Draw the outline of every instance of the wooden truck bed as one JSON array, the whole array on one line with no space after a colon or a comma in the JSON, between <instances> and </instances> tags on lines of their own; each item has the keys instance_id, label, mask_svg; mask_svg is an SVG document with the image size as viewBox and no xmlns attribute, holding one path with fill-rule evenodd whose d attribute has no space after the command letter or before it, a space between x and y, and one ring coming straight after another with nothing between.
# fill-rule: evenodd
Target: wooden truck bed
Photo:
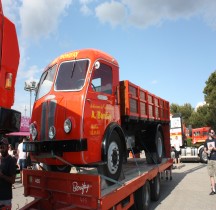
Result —
<instances>
[{"instance_id":1,"label":"wooden truck bed","mask_svg":"<svg viewBox=\"0 0 216 210\"><path fill-rule=\"evenodd\" d=\"M168 122L170 121L169 106L169 102L163 99L132 83L127 80L120 82L120 94L121 112L121 116L125 116L132 118L136 118L154 121L163 121Z\"/></svg>"},{"instance_id":2,"label":"wooden truck bed","mask_svg":"<svg viewBox=\"0 0 216 210\"><path fill-rule=\"evenodd\" d=\"M162 163L157 165L154 164L150 165L146 163L144 158L136 158L134 159L129 159L127 164L123 165L123 170L120 182L110 186L106 186L104 179L97 175L94 171L82 174L78 173L68 173L50 172L38 170L24 170L24 195L34 197L36 199L21 209L23 210L38 209L54 210L69 209L81 210L84 209L102 209L100 210L110 209L115 206L115 208L120 210L127 209L133 205L134 201L134 192L145 184L146 180L151 180L159 173L170 169L173 163L172 159L163 159Z\"/></svg>"}]
</instances>

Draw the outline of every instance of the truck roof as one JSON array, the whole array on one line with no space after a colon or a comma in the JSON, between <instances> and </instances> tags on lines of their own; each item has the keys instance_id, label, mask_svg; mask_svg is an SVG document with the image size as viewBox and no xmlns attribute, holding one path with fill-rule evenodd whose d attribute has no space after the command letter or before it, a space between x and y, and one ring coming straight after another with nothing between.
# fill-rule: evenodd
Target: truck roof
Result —
<instances>
[{"instance_id":1,"label":"truck roof","mask_svg":"<svg viewBox=\"0 0 216 210\"><path fill-rule=\"evenodd\" d=\"M57 63L68 60L73 60L85 58L93 59L97 59L100 58L108 61L117 66L119 66L119 65L116 59L112 56L100 50L91 48L87 48L85 49L81 49L68 52L65 53L59 56L52 61L45 69L46 69L52 66Z\"/></svg>"}]
</instances>

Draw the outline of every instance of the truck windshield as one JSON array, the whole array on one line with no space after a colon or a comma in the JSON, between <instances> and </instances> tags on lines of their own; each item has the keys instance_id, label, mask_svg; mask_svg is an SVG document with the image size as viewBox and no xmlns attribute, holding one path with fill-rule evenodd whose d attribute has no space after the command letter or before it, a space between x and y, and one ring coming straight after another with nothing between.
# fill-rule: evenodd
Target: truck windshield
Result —
<instances>
[{"instance_id":1,"label":"truck windshield","mask_svg":"<svg viewBox=\"0 0 216 210\"><path fill-rule=\"evenodd\" d=\"M89 63L89 60L75 60L73 61L65 62L61 64L59 68L58 73L55 84L55 90L61 91L66 90L79 90L83 87L85 80L86 75Z\"/></svg>"},{"instance_id":2,"label":"truck windshield","mask_svg":"<svg viewBox=\"0 0 216 210\"><path fill-rule=\"evenodd\" d=\"M42 74L38 87L36 98L36 100L42 97L47 94L50 90L53 84L54 76L56 69L57 65L56 65L52 67L47 70Z\"/></svg>"}]
</instances>

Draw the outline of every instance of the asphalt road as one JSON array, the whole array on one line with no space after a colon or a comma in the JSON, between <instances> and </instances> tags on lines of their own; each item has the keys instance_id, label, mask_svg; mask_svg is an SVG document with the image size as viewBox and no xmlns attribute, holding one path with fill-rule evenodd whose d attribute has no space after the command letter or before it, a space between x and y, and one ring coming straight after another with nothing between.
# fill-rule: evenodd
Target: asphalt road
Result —
<instances>
[{"instance_id":1,"label":"asphalt road","mask_svg":"<svg viewBox=\"0 0 216 210\"><path fill-rule=\"evenodd\" d=\"M211 196L209 195L210 191L210 183L209 178L207 173L206 164L196 163L182 163L180 169L174 169L172 172L172 180L167 180L164 178L161 182L161 195L159 201L155 202L151 202L150 210L156 209L157 210L194 210L192 209L201 210L212 210L216 209L216 195ZM22 207L34 199L30 197L23 197L23 187L21 183L15 182L15 189L13 189L13 210L18 209Z\"/></svg>"},{"instance_id":2,"label":"asphalt road","mask_svg":"<svg viewBox=\"0 0 216 210\"><path fill-rule=\"evenodd\" d=\"M206 164L198 163L182 163L180 169L174 169L172 172L172 180L162 180L161 185L161 196L158 202L152 202L150 208L151 210L155 209L160 210L194 210L192 209L201 210L212 210L216 209L216 195L210 196L209 193L211 192L210 187L210 180L207 171Z\"/></svg>"}]
</instances>

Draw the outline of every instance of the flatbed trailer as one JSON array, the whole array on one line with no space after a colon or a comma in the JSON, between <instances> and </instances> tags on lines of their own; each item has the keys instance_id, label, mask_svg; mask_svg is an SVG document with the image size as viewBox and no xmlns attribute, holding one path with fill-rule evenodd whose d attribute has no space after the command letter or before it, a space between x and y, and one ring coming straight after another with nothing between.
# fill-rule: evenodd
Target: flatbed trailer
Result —
<instances>
[{"instance_id":1,"label":"flatbed trailer","mask_svg":"<svg viewBox=\"0 0 216 210\"><path fill-rule=\"evenodd\" d=\"M51 210L64 209L71 210L96 209L103 210L114 209L118 210L135 209L148 209L151 200L158 200L160 196L160 179L163 172L169 171L170 179L172 178L171 170L173 162L172 158L164 158L160 164L147 164L145 158L130 158L126 164L123 164L123 169L121 173L121 177L119 181L109 187L104 180L104 177L97 174L96 169L75 173L65 173L36 170L27 169L23 171L24 183L24 196L31 196L35 198L32 202L23 207L21 210L37 210L42 209Z\"/></svg>"}]
</instances>

